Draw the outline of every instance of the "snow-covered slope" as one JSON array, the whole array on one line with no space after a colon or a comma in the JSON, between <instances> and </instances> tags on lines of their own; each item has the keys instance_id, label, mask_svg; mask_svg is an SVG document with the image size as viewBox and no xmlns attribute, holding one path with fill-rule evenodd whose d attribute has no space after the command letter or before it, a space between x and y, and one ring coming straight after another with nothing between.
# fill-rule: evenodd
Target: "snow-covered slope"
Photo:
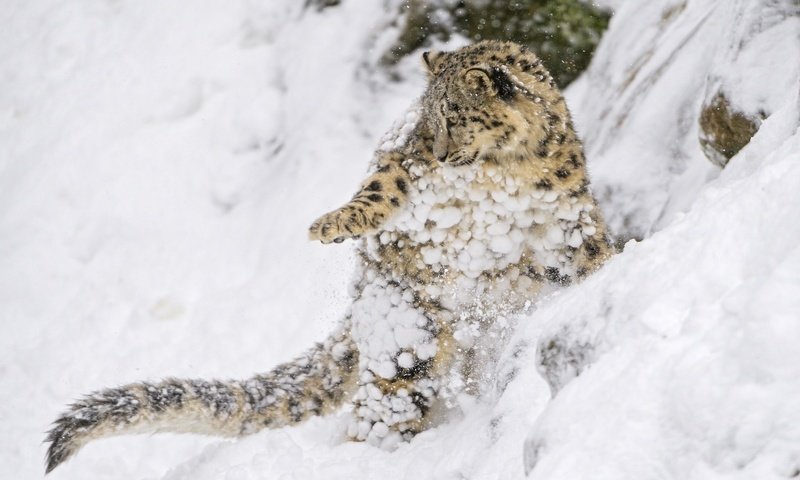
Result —
<instances>
[{"instance_id":1,"label":"snow-covered slope","mask_svg":"<svg viewBox=\"0 0 800 480\"><path fill-rule=\"evenodd\" d=\"M588 70L570 93L580 132L585 141L592 169L595 188L613 230L625 238L641 238L670 224L679 213L687 210L705 184L719 173L719 169L711 164L701 150L698 127L701 110L715 95L724 94L737 110L754 117L768 116L778 110L800 77L800 5L790 0L715 1L710 0L660 0L645 2L621 2Z\"/></svg>"},{"instance_id":2,"label":"snow-covered slope","mask_svg":"<svg viewBox=\"0 0 800 480\"><path fill-rule=\"evenodd\" d=\"M789 478L800 473L800 353L795 346L800 332L800 149L796 92L782 110L769 118L753 141L715 182L703 189L688 213L642 243L633 244L586 283L547 302L531 317L546 326L536 326L542 371L558 393L538 419L528 442L527 465L536 479L609 478Z\"/></svg>"},{"instance_id":3,"label":"snow-covered slope","mask_svg":"<svg viewBox=\"0 0 800 480\"><path fill-rule=\"evenodd\" d=\"M0 55L0 368L3 386L0 390L0 464L19 478L38 478L42 473L42 436L56 412L82 392L137 379L172 375L198 377L244 377L288 359L323 337L343 309L352 262L348 246L324 246L307 242L307 227L315 217L348 198L356 188L379 137L407 105L382 100L386 97L413 98L418 87L401 85L411 91L367 90L363 63L369 59L372 30L386 16L380 5L354 4L327 11L303 10L300 2L203 1L199 2L38 2L3 2ZM64 478L152 478L192 457L209 440L190 437L114 440L85 452L83 465L71 464L53 476Z\"/></svg>"},{"instance_id":4,"label":"snow-covered slope","mask_svg":"<svg viewBox=\"0 0 800 480\"><path fill-rule=\"evenodd\" d=\"M413 58L401 65L408 83L389 83L371 69L390 35L395 3L349 1L319 11L296 1L74 2L38 1L0 4L0 340L0 466L15 478L41 477L44 431L71 398L99 387L164 376L243 377L287 359L321 337L344 308L351 260L349 245L314 245L304 240L309 220L350 197L380 136L419 92L424 79ZM299 428L265 432L237 441L168 435L99 440L52 474L55 479L407 479L554 478L791 478L800 472L800 360L796 346L800 333L800 102L798 98L798 18L790 15L754 30L747 55L717 49L735 44L725 33L747 2L657 0L652 2L610 2L619 10L589 72L568 94L586 143L594 182L618 231L636 235L658 232L628 248L588 281L541 301L535 313L523 319L498 366L496 389L482 400L464 405L464 417L422 434L393 453L342 441L340 417L313 420ZM750 99L771 110L753 141L719 173L699 150L696 117L712 80L733 82L732 95L746 108ZM780 81L758 83L764 93L748 92L729 72L770 70ZM792 13L792 1L763 0L771 8ZM768 50L780 40L782 56Z\"/></svg>"}]
</instances>

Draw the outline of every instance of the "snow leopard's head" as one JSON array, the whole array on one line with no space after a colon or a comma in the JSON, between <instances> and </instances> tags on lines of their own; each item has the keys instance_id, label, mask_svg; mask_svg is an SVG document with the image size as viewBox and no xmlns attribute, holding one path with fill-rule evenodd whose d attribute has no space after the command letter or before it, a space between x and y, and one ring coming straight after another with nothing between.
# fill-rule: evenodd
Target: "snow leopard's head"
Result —
<instances>
[{"instance_id":1,"label":"snow leopard's head","mask_svg":"<svg viewBox=\"0 0 800 480\"><path fill-rule=\"evenodd\" d=\"M464 165L490 158L497 160L531 154L547 139L551 126L548 122L548 113L554 110L552 104L563 100L554 83L538 58L522 46L510 42L485 41L451 52L425 52L422 57L429 76L428 88L422 100L424 121L433 139L432 151L436 160L451 165Z\"/></svg>"}]
</instances>

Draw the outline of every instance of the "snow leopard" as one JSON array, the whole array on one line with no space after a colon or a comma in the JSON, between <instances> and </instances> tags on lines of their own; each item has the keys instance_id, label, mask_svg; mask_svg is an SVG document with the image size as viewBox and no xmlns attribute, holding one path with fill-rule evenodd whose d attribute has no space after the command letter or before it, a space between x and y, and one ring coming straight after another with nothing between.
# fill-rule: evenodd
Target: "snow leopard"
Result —
<instances>
[{"instance_id":1,"label":"snow leopard","mask_svg":"<svg viewBox=\"0 0 800 480\"><path fill-rule=\"evenodd\" d=\"M326 243L354 240L358 262L351 289L352 303L332 334L300 357L266 372L241 381L165 379L97 391L75 402L55 422L48 435L47 473L63 462L91 440L112 435L148 432L186 432L235 437L291 425L350 406L347 437L389 449L443 420L461 395L480 395L491 358L513 318L528 310L546 291L575 283L593 272L612 254L606 227L590 189L583 150L563 97L540 59L526 48L511 42L484 41L449 52L428 51L421 56L429 80L424 94L383 140L369 165L368 174L351 201L312 222L309 239Z\"/></svg>"}]
</instances>

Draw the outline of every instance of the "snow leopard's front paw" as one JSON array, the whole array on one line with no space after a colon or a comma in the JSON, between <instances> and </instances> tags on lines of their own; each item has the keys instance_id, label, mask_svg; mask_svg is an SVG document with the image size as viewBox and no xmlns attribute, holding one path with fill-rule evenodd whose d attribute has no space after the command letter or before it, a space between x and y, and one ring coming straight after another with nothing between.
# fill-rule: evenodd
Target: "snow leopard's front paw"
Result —
<instances>
[{"instance_id":1,"label":"snow leopard's front paw","mask_svg":"<svg viewBox=\"0 0 800 480\"><path fill-rule=\"evenodd\" d=\"M318 240L325 244L333 242L340 243L347 239L353 238L358 238L365 233L366 221L365 215L352 207L345 207L326 214L314 221L309 230L309 240Z\"/></svg>"}]
</instances>

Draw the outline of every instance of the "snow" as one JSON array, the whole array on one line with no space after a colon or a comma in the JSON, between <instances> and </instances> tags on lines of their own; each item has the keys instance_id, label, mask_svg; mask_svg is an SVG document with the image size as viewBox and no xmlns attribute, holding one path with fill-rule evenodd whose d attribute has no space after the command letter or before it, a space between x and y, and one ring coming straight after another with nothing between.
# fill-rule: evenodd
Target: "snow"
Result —
<instances>
[{"instance_id":1,"label":"snow","mask_svg":"<svg viewBox=\"0 0 800 480\"><path fill-rule=\"evenodd\" d=\"M662 229L691 206L706 183L718 175L718 170L704 157L698 142L698 116L703 103L721 90L741 112L755 116L775 113L785 100L786 92L796 89L800 66L800 15L796 2L764 0L749 2L724 2L660 0L653 2L615 2L615 14L588 70L571 88L567 98L576 116L578 130L585 141L594 188L612 230L624 238L641 238Z\"/></svg>"},{"instance_id":2,"label":"snow","mask_svg":"<svg viewBox=\"0 0 800 480\"><path fill-rule=\"evenodd\" d=\"M797 471L800 434L796 405L800 397L800 359L792 345L800 332L797 315L800 310L800 278L797 273L800 250L800 222L796 221L800 199L796 188L800 181L800 135L795 92L782 111L767 120L749 150L770 142L772 153L760 156L758 170L738 179L745 162L732 161L717 181L708 186L688 212L668 228L641 243L630 243L622 254L579 288L564 292L558 301L542 306L535 316L545 325L539 340L541 349L554 342L574 357L559 359L547 371L551 384L560 391L540 416L528 441L530 478L582 478L590 474L604 478L664 476L671 478L788 478ZM783 129L788 123L795 130L789 138L767 140L773 127ZM588 455L581 463L574 462L575 450ZM580 428L564 428L579 418ZM577 369L581 370L590 366L573 381Z\"/></svg>"},{"instance_id":3,"label":"snow","mask_svg":"<svg viewBox=\"0 0 800 480\"><path fill-rule=\"evenodd\" d=\"M41 478L44 430L69 401L96 388L161 377L244 378L296 355L324 337L348 307L346 287L354 268L349 244L323 246L305 242L307 227L316 216L347 200L362 179L375 147L394 122L399 133L416 119L412 103L425 82L416 60L402 63L406 83L390 83L370 70L391 32L392 5L352 1L318 12L292 1L102 2L67 3L41 0L0 5L4 33L0 48L0 414L0 464L17 478ZM236 441L177 435L114 438L95 442L50 475L55 479L304 479L403 478L460 479L524 478L541 479L610 478L741 479L790 478L800 472L800 358L796 344L800 334L800 114L797 17L778 15L780 1L764 17L740 56L731 50L737 35L728 22L754 12L734 2L604 0L617 11L589 72L567 93L587 149L594 188L615 231L642 237L583 283L541 299L512 335L502 323L482 338L464 324L459 339L504 347L481 398L453 397L464 414L388 451L343 440L348 426L344 415L313 419L300 427L264 432ZM711 81L721 82L744 108L770 111L753 141L720 172L703 157L697 142L696 112ZM482 270L491 252L520 240L487 231L488 239L446 239L463 250L454 263L466 271ZM391 337L412 342L421 332L413 317L386 322L404 327ZM484 221L490 227L499 216L486 192L470 190L466 198L486 205ZM548 221L509 207L518 226ZM579 242L574 230L568 238L543 235L539 242ZM461 221L452 213L427 211L444 223ZM551 213L568 217L580 209L560 206ZM389 294L383 299L395 305L409 301ZM385 344L375 341L378 359Z\"/></svg>"}]
</instances>

